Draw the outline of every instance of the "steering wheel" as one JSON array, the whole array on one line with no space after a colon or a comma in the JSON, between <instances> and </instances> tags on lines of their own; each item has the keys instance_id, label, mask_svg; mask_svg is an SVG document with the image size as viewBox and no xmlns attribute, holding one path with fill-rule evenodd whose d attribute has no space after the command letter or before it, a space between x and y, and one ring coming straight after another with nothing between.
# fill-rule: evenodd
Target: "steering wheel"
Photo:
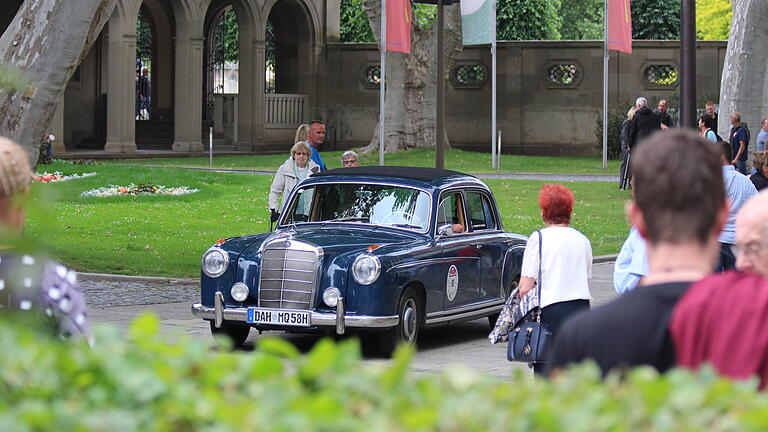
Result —
<instances>
[{"instance_id":1,"label":"steering wheel","mask_svg":"<svg viewBox=\"0 0 768 432\"><path fill-rule=\"evenodd\" d=\"M388 224L403 223L408 223L412 217L412 213L408 213L404 211L400 210L396 210L391 212L383 217L380 221L380 223L385 224L390 223ZM396 216L401 216L400 220L396 220Z\"/></svg>"}]
</instances>

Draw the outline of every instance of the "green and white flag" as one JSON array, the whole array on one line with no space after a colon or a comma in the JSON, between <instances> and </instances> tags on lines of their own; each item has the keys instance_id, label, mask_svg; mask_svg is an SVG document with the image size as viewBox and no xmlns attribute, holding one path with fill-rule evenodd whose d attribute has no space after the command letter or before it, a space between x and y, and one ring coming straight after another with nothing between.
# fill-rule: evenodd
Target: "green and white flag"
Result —
<instances>
[{"instance_id":1,"label":"green and white flag","mask_svg":"<svg viewBox=\"0 0 768 432\"><path fill-rule=\"evenodd\" d=\"M491 0L460 0L462 24L462 33L463 45L473 45L490 44L492 41L492 27L493 25Z\"/></svg>"}]
</instances>

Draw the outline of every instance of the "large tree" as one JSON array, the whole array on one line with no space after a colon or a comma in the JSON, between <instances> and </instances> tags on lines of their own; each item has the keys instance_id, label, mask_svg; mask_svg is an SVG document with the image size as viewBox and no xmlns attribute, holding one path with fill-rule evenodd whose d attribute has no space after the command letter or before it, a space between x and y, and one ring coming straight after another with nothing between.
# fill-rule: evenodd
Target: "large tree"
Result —
<instances>
[{"instance_id":1,"label":"large tree","mask_svg":"<svg viewBox=\"0 0 768 432\"><path fill-rule=\"evenodd\" d=\"M596 40L603 39L604 35L604 26L603 22L604 6L604 0L580 0L578 1L563 1L561 5L559 13L561 22L559 31L561 39L566 40Z\"/></svg>"},{"instance_id":2,"label":"large tree","mask_svg":"<svg viewBox=\"0 0 768 432\"><path fill-rule=\"evenodd\" d=\"M0 65L6 73L22 72L26 77L28 85L16 90L12 86L0 87L0 135L13 139L27 149L32 164L36 163L38 150L59 102L72 75L86 55L113 11L117 0L25 0L14 19L0 38Z\"/></svg>"},{"instance_id":3,"label":"large tree","mask_svg":"<svg viewBox=\"0 0 768 432\"><path fill-rule=\"evenodd\" d=\"M696 0L696 28L697 38L705 40L724 40L728 39L733 14L731 0Z\"/></svg>"},{"instance_id":4,"label":"large tree","mask_svg":"<svg viewBox=\"0 0 768 432\"><path fill-rule=\"evenodd\" d=\"M435 118L437 76L436 72L437 38L436 26L425 20L414 19L413 13L411 19L411 34L412 40L411 53L387 52L386 59L385 137L384 144L385 152L391 153L403 149L419 147L433 147L436 141ZM444 48L443 52L445 68L440 78L445 80L462 48L459 4L445 6ZM380 31L381 3L377 0L363 0L363 7L374 35L379 40ZM375 151L379 146L378 124L373 138L363 152ZM448 146L447 133L445 142Z\"/></svg>"},{"instance_id":5,"label":"large tree","mask_svg":"<svg viewBox=\"0 0 768 432\"><path fill-rule=\"evenodd\" d=\"M633 39L660 40L679 39L680 35L680 24L681 4L681 0L670 0L666 1L652 0L631 0L631 7Z\"/></svg>"}]
</instances>

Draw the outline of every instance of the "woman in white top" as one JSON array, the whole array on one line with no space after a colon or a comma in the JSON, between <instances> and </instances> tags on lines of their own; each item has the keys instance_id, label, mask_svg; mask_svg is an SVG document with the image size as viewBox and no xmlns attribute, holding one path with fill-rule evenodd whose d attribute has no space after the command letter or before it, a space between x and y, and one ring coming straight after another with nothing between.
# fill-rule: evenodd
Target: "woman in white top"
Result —
<instances>
[{"instance_id":1,"label":"woman in white top","mask_svg":"<svg viewBox=\"0 0 768 432\"><path fill-rule=\"evenodd\" d=\"M274 222L277 218L279 208L281 213L286 203L285 200L294 187L301 181L310 175L320 171L319 166L309 159L311 154L311 150L306 142L296 142L291 149L291 155L278 169L271 185L269 196L269 206L271 213L271 217ZM299 204L300 207L309 205L303 201L312 200L308 193ZM309 208L297 208L296 213L306 214ZM278 208L278 199L283 200Z\"/></svg>"},{"instance_id":2,"label":"woman in white top","mask_svg":"<svg viewBox=\"0 0 768 432\"><path fill-rule=\"evenodd\" d=\"M541 265L541 297L539 301L541 309L541 321L547 325L552 334L552 339L556 338L559 327L565 319L573 314L590 308L590 293L587 279L591 279L592 256L591 244L588 239L576 229L569 227L574 200L573 192L564 186L556 184L545 184L541 189L539 196L541 215L546 227L530 235L524 254L519 291L522 299L534 286L539 276L539 265ZM544 368L544 363L536 363L533 372L540 373ZM540 264L539 260L539 244L540 234L542 243Z\"/></svg>"}]
</instances>

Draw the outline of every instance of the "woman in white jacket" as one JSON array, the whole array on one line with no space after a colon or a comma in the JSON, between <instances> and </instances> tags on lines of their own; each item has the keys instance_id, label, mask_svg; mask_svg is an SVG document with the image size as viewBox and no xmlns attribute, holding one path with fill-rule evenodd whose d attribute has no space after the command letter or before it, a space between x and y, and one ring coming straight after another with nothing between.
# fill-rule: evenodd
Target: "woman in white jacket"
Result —
<instances>
[{"instance_id":1,"label":"woman in white jacket","mask_svg":"<svg viewBox=\"0 0 768 432\"><path fill-rule=\"evenodd\" d=\"M308 158L311 156L311 150L306 142L296 142L291 149L291 155L278 169L270 188L269 201L269 205L272 221L276 221L278 214L277 208L281 213L286 203L285 200L295 186L302 180L312 174L320 171L320 167ZM299 205L308 207L311 196L306 196ZM305 213L310 209L306 208L304 209L297 209L297 213ZM278 207L278 200L282 201Z\"/></svg>"}]
</instances>

